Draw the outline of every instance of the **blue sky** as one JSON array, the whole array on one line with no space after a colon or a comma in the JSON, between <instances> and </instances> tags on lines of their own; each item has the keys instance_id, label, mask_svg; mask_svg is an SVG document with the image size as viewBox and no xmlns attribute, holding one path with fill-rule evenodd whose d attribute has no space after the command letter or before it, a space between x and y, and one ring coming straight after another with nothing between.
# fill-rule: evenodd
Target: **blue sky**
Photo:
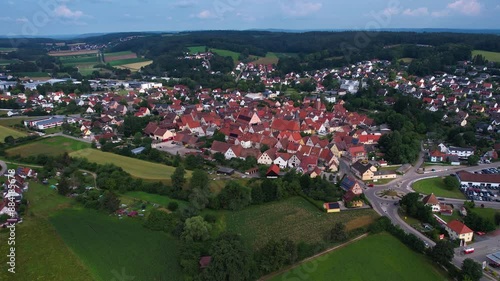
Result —
<instances>
[{"instance_id":1,"label":"blue sky","mask_svg":"<svg viewBox=\"0 0 500 281\"><path fill-rule=\"evenodd\" d=\"M172 0L21 0L0 0L0 35L27 35L31 36L129 31L169 31L223 29L235 29L240 30L256 28L298 29L367 29L390 28L450 28L489 29L500 28L500 2L495 0L340 0Z\"/></svg>"}]
</instances>

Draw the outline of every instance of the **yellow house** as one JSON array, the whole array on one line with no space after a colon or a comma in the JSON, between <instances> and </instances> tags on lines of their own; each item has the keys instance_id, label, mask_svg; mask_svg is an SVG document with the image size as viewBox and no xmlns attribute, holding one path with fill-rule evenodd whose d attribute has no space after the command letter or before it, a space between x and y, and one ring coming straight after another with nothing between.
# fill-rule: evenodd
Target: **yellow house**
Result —
<instances>
[{"instance_id":1,"label":"yellow house","mask_svg":"<svg viewBox=\"0 0 500 281\"><path fill-rule=\"evenodd\" d=\"M338 158L341 158L343 153L341 150L339 150L336 144L333 144L333 145L330 150L331 150L331 151L333 154L334 155Z\"/></svg>"},{"instance_id":2,"label":"yellow house","mask_svg":"<svg viewBox=\"0 0 500 281\"><path fill-rule=\"evenodd\" d=\"M340 206L338 202L331 202L329 203L324 203L324 208L326 209L327 213L336 213L340 212Z\"/></svg>"},{"instance_id":3,"label":"yellow house","mask_svg":"<svg viewBox=\"0 0 500 281\"><path fill-rule=\"evenodd\" d=\"M461 222L457 220L453 220L446 225L446 229L451 239L459 239L468 242L472 241L473 237L473 232L471 229Z\"/></svg>"},{"instance_id":4,"label":"yellow house","mask_svg":"<svg viewBox=\"0 0 500 281\"><path fill-rule=\"evenodd\" d=\"M375 172L377 172L377 168L374 166L368 163L364 163L363 161L359 160L351 166L351 169L355 175L359 178L364 181L370 180L374 180Z\"/></svg>"}]
</instances>

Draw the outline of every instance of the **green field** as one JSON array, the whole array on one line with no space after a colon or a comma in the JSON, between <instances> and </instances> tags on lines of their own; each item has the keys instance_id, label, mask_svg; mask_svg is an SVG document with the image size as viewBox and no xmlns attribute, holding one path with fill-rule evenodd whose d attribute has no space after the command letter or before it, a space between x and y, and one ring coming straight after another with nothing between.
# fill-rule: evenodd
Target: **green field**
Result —
<instances>
[{"instance_id":1,"label":"green field","mask_svg":"<svg viewBox=\"0 0 500 281\"><path fill-rule=\"evenodd\" d=\"M185 201L169 198L171 197L161 195L153 194L148 193L139 191L131 191L133 192L128 192L123 195L122 197L132 199L136 199L144 201L151 203L157 204L163 207L167 208L169 203L172 202L177 202L179 207L185 207L189 204Z\"/></svg>"},{"instance_id":2,"label":"green field","mask_svg":"<svg viewBox=\"0 0 500 281\"><path fill-rule=\"evenodd\" d=\"M495 221L494 217L495 213L499 212L498 210L489 208L482 208L480 207L481 203L476 201L476 207L471 209L472 212L475 213L484 219L488 220L494 223Z\"/></svg>"},{"instance_id":3,"label":"green field","mask_svg":"<svg viewBox=\"0 0 500 281\"><path fill-rule=\"evenodd\" d=\"M13 74L19 76L24 77L28 77L45 78L49 78L51 77L50 73L42 72L18 72L20 73L15 73Z\"/></svg>"},{"instance_id":4,"label":"green field","mask_svg":"<svg viewBox=\"0 0 500 281\"><path fill-rule=\"evenodd\" d=\"M411 58L405 57L407 58L402 58L399 60L405 63L410 63L415 59Z\"/></svg>"},{"instance_id":5,"label":"green field","mask_svg":"<svg viewBox=\"0 0 500 281\"><path fill-rule=\"evenodd\" d=\"M178 241L163 232L154 232L143 227L138 218L133 219L127 218L120 220L116 217L106 215L97 211L86 209L82 210L68 209L59 212L50 218L50 221L64 241L89 269L96 280L114 280L123 273L135 280L181 280L181 274L177 259L178 251ZM73 276L66 275L67 280L73 280Z\"/></svg>"},{"instance_id":6,"label":"green field","mask_svg":"<svg viewBox=\"0 0 500 281\"><path fill-rule=\"evenodd\" d=\"M56 136L58 137L45 138L35 142L20 146L9 149L6 151L8 155L19 155L25 157L42 154L54 156L60 155L66 152L70 153L76 151L90 148L91 144L60 136Z\"/></svg>"},{"instance_id":7,"label":"green field","mask_svg":"<svg viewBox=\"0 0 500 281\"><path fill-rule=\"evenodd\" d=\"M17 48L10 48L4 47L0 47L0 53L7 53L17 51Z\"/></svg>"},{"instance_id":8,"label":"green field","mask_svg":"<svg viewBox=\"0 0 500 281\"><path fill-rule=\"evenodd\" d=\"M15 138L26 136L27 134L23 132L15 130L14 129L3 126L0 125L0 143L3 143L6 136L11 136Z\"/></svg>"},{"instance_id":9,"label":"green field","mask_svg":"<svg viewBox=\"0 0 500 281\"><path fill-rule=\"evenodd\" d=\"M266 64L264 65L271 64L277 64L279 61L278 55L274 53L270 52L268 52L265 57L260 57L256 60L252 62L255 64Z\"/></svg>"},{"instance_id":10,"label":"green field","mask_svg":"<svg viewBox=\"0 0 500 281\"><path fill-rule=\"evenodd\" d=\"M488 61L493 62L500 62L500 52L494 52L478 50L474 50L473 49L472 54L473 57L477 55L483 55Z\"/></svg>"},{"instance_id":11,"label":"green field","mask_svg":"<svg viewBox=\"0 0 500 281\"><path fill-rule=\"evenodd\" d=\"M142 58L130 58L128 59L123 59L109 62L110 65L113 66L118 66L137 63L143 62L150 61L150 60Z\"/></svg>"},{"instance_id":12,"label":"green field","mask_svg":"<svg viewBox=\"0 0 500 281\"><path fill-rule=\"evenodd\" d=\"M7 243L3 243L7 238L7 234L4 230L0 230L0 254L0 280L40 280L63 281L71 280L78 281L83 281L94 280L91 275L88 269L68 246L63 241L48 219L51 214L56 211L63 208L71 207L73 200L59 195L47 186L31 182L29 190L26 194L26 198L31 204L27 214L24 218L24 222L16 227L16 258L17 268L15 276L6 272L6 263Z\"/></svg>"},{"instance_id":13,"label":"green field","mask_svg":"<svg viewBox=\"0 0 500 281\"><path fill-rule=\"evenodd\" d=\"M191 46L193 47L188 47L189 52L192 54L200 53L204 53L206 49L206 46Z\"/></svg>"},{"instance_id":14,"label":"green field","mask_svg":"<svg viewBox=\"0 0 500 281\"><path fill-rule=\"evenodd\" d=\"M23 121L26 120L36 119L40 117L32 117L22 116L20 117L14 117L2 119L0 119L0 126L3 126L8 127L20 124L23 124Z\"/></svg>"},{"instance_id":15,"label":"green field","mask_svg":"<svg viewBox=\"0 0 500 281\"><path fill-rule=\"evenodd\" d=\"M449 280L424 256L413 252L398 240L389 234L385 233L370 236L318 258L307 262L283 274L276 276L270 280L274 281L291 280L310 280L319 281L342 280L368 280L372 281L391 280L419 281L424 280L429 281L436 280Z\"/></svg>"},{"instance_id":16,"label":"green field","mask_svg":"<svg viewBox=\"0 0 500 281\"><path fill-rule=\"evenodd\" d=\"M105 58L106 57L121 56L135 54L131 51L121 51L123 52L118 52L104 53Z\"/></svg>"},{"instance_id":17,"label":"green field","mask_svg":"<svg viewBox=\"0 0 500 281\"><path fill-rule=\"evenodd\" d=\"M415 191L424 194L429 194L434 193L435 196L439 197L454 198L461 199L465 199L465 197L459 189L447 190L444 183L443 179L439 177L435 178L432 178L420 180L414 183L412 187Z\"/></svg>"},{"instance_id":18,"label":"green field","mask_svg":"<svg viewBox=\"0 0 500 281\"><path fill-rule=\"evenodd\" d=\"M227 50L219 49L210 49L210 51L212 51L214 53L224 57L232 57L232 58L235 63L238 62L240 54L240 53L235 52Z\"/></svg>"},{"instance_id":19,"label":"green field","mask_svg":"<svg viewBox=\"0 0 500 281\"><path fill-rule=\"evenodd\" d=\"M90 162L94 162L100 164L113 164L122 168L133 176L133 177L151 180L169 180L175 169L174 167L164 165L145 161L133 158L123 156L107 152L103 152L95 149L85 149L73 152L69 156L87 158ZM186 177L190 177L191 172L187 170Z\"/></svg>"},{"instance_id":20,"label":"green field","mask_svg":"<svg viewBox=\"0 0 500 281\"><path fill-rule=\"evenodd\" d=\"M4 66L9 65L12 63L17 62L16 60L10 60L0 59L0 66Z\"/></svg>"},{"instance_id":21,"label":"green field","mask_svg":"<svg viewBox=\"0 0 500 281\"><path fill-rule=\"evenodd\" d=\"M235 232L242 235L243 238L257 248L263 245L269 240L273 238L289 238L296 242L303 241L310 243L320 242L324 239L324 234L332 227L335 222L344 222L348 230L350 230L370 224L370 223L379 216L371 209L351 211L332 214L321 212L314 206L301 197L295 197L283 201L275 202L257 206L248 207L243 210L235 212L221 212L222 215L220 224L225 226L227 231Z\"/></svg>"},{"instance_id":22,"label":"green field","mask_svg":"<svg viewBox=\"0 0 500 281\"><path fill-rule=\"evenodd\" d=\"M74 66L84 64L96 64L100 63L99 57L95 54L90 54L90 55L70 56L61 57L59 58L63 65L68 66Z\"/></svg>"}]
</instances>

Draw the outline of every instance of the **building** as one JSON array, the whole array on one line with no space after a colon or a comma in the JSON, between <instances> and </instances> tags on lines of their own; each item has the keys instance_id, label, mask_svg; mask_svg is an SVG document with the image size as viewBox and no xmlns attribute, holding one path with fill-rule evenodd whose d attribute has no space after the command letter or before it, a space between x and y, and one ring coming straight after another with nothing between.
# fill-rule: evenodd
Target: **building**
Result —
<instances>
[{"instance_id":1,"label":"building","mask_svg":"<svg viewBox=\"0 0 500 281\"><path fill-rule=\"evenodd\" d=\"M233 174L234 174L235 170L231 168L221 167L217 170L217 174L227 175L229 176Z\"/></svg>"},{"instance_id":2,"label":"building","mask_svg":"<svg viewBox=\"0 0 500 281\"><path fill-rule=\"evenodd\" d=\"M360 195L364 192L363 191L358 182L354 179L348 176L345 176L341 183L341 187L345 192L351 191L356 195Z\"/></svg>"},{"instance_id":3,"label":"building","mask_svg":"<svg viewBox=\"0 0 500 281\"><path fill-rule=\"evenodd\" d=\"M453 220L446 225L445 228L449 235L451 239L457 239L462 240L465 242L471 242L473 238L473 230L472 230L464 224L461 222L457 220Z\"/></svg>"},{"instance_id":4,"label":"building","mask_svg":"<svg viewBox=\"0 0 500 281\"><path fill-rule=\"evenodd\" d=\"M467 159L469 156L474 155L474 149L470 148L465 148L450 146L448 149L448 154L457 156L461 159Z\"/></svg>"},{"instance_id":5,"label":"building","mask_svg":"<svg viewBox=\"0 0 500 281\"><path fill-rule=\"evenodd\" d=\"M269 178L278 178L280 173L280 167L278 165L274 164L272 164L266 173L266 177Z\"/></svg>"},{"instance_id":6,"label":"building","mask_svg":"<svg viewBox=\"0 0 500 281\"><path fill-rule=\"evenodd\" d=\"M25 120L23 124L27 127L32 127L41 130L43 130L60 126L65 122L72 123L76 123L75 119L70 117L66 117L54 116L56 117L51 117L47 118L32 120Z\"/></svg>"},{"instance_id":7,"label":"building","mask_svg":"<svg viewBox=\"0 0 500 281\"><path fill-rule=\"evenodd\" d=\"M357 145L359 146L354 146L350 147L347 151L347 156L351 161L353 163L357 162L359 160L367 160L367 154L363 145Z\"/></svg>"},{"instance_id":8,"label":"building","mask_svg":"<svg viewBox=\"0 0 500 281\"><path fill-rule=\"evenodd\" d=\"M323 207L324 207L328 214L329 213L336 213L340 212L340 204L337 202L332 202L328 203L324 203Z\"/></svg>"},{"instance_id":9,"label":"building","mask_svg":"<svg viewBox=\"0 0 500 281\"><path fill-rule=\"evenodd\" d=\"M478 174L472 173L465 171L460 171L456 173L461 185L465 187L500 187L500 174Z\"/></svg>"},{"instance_id":10,"label":"building","mask_svg":"<svg viewBox=\"0 0 500 281\"><path fill-rule=\"evenodd\" d=\"M422 202L427 206L431 207L432 212L441 212L440 203L436 197L433 193L430 194L423 198Z\"/></svg>"},{"instance_id":11,"label":"building","mask_svg":"<svg viewBox=\"0 0 500 281\"><path fill-rule=\"evenodd\" d=\"M374 176L374 173L377 172L377 168L369 163L367 162L363 162L363 160L360 160L355 163L351 165L351 169L356 176L360 179L364 181L371 180L373 180Z\"/></svg>"}]
</instances>

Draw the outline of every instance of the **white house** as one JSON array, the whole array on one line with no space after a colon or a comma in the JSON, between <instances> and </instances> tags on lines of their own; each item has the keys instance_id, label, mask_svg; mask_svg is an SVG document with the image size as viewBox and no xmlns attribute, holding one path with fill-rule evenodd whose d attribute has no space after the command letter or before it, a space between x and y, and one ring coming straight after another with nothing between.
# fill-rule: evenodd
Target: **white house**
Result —
<instances>
[{"instance_id":1,"label":"white house","mask_svg":"<svg viewBox=\"0 0 500 281\"><path fill-rule=\"evenodd\" d=\"M472 230L464 224L461 222L457 220L453 220L446 225L445 228L449 235L451 239L455 240L460 239L458 240L462 240L465 242L471 242L473 238L473 230Z\"/></svg>"}]
</instances>

